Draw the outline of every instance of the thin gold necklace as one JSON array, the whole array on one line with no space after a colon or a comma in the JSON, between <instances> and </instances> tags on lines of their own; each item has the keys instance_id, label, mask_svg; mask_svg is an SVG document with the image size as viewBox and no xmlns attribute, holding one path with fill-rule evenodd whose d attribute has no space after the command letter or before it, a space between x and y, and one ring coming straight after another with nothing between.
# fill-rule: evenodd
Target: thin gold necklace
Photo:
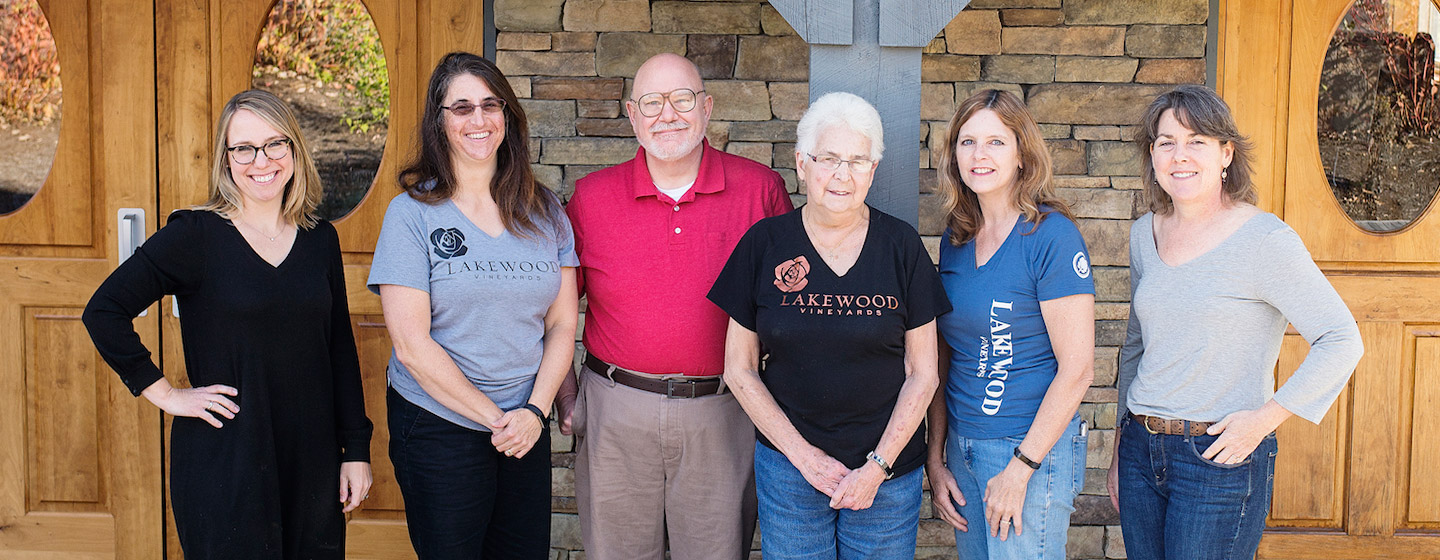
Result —
<instances>
[{"instance_id":1,"label":"thin gold necklace","mask_svg":"<svg viewBox=\"0 0 1440 560\"><path fill-rule=\"evenodd\" d=\"M264 231L253 225L243 220L238 219L235 221L247 226L262 236L267 238L272 243L281 235L285 233L288 229L286 225L282 225L279 231L274 236L267 235Z\"/></svg>"}]
</instances>

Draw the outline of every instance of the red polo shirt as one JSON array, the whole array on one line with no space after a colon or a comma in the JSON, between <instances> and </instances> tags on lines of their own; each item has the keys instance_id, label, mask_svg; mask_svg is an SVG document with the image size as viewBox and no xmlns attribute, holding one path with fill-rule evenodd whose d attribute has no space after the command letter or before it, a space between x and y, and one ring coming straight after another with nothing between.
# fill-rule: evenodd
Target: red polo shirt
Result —
<instances>
[{"instance_id":1,"label":"red polo shirt","mask_svg":"<svg viewBox=\"0 0 1440 560\"><path fill-rule=\"evenodd\" d=\"M676 202L659 192L648 171L643 147L631 161L591 173L578 181L567 207L580 260L579 289L589 299L583 341L590 354L618 367L646 373L681 373L689 375L717 375L723 372L724 342L729 317L705 297L737 242L756 221L794 209L779 175L757 162L713 149L706 141L695 185Z\"/></svg>"}]
</instances>

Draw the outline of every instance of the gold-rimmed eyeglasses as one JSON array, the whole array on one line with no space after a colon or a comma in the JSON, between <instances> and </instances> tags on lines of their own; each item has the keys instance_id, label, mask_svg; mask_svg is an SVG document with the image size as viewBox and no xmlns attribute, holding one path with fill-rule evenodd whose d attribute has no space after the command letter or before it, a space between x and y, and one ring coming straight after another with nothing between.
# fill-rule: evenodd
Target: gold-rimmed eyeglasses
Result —
<instances>
[{"instance_id":1,"label":"gold-rimmed eyeglasses","mask_svg":"<svg viewBox=\"0 0 1440 560\"><path fill-rule=\"evenodd\" d=\"M875 161L868 159L861 159L845 160L837 157L826 155L817 156L812 154L805 154L822 169L832 172L837 171L842 164L848 164L849 171L853 174L865 174L873 171L876 164Z\"/></svg>"},{"instance_id":2,"label":"gold-rimmed eyeglasses","mask_svg":"<svg viewBox=\"0 0 1440 560\"><path fill-rule=\"evenodd\" d=\"M227 147L226 150L234 163L244 165L252 163L256 160L258 154L262 154L270 161L282 159L290 153L291 141L287 138L281 138L266 143L259 147L247 144Z\"/></svg>"},{"instance_id":3,"label":"gold-rimmed eyeglasses","mask_svg":"<svg viewBox=\"0 0 1440 560\"><path fill-rule=\"evenodd\" d=\"M681 88L665 93L654 92L643 95L637 100L631 100L637 107L641 115L648 117L658 116L662 111L667 100L677 113L687 113L695 108L699 96L704 90L697 91L686 88Z\"/></svg>"}]
</instances>

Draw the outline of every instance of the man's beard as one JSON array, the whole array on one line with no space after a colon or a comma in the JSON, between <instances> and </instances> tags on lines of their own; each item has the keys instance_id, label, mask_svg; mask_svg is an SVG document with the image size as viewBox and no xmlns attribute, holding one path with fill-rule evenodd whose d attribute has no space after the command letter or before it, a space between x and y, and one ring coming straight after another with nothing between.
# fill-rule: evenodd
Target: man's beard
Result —
<instances>
[{"instance_id":1,"label":"man's beard","mask_svg":"<svg viewBox=\"0 0 1440 560\"><path fill-rule=\"evenodd\" d=\"M650 127L649 132L653 134L677 130L687 130L688 137L678 144L671 142L663 142L658 140L653 136L646 140L639 141L649 155L663 161L671 161L679 159L691 153L703 140L704 134L695 134L694 126L684 121L677 121L670 123L662 123L658 122Z\"/></svg>"}]
</instances>

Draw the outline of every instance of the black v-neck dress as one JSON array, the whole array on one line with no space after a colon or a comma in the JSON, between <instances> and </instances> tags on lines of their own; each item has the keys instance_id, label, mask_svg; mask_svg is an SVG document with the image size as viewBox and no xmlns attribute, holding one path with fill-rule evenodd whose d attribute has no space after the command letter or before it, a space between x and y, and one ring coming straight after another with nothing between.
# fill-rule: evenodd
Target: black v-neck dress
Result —
<instances>
[{"instance_id":1,"label":"black v-neck dress","mask_svg":"<svg viewBox=\"0 0 1440 560\"><path fill-rule=\"evenodd\" d=\"M339 468L341 461L368 461L372 424L365 414L356 349L350 324L338 238L332 225L323 221L310 230L298 229L291 252L277 268L260 257L230 222L209 211L176 211L168 223L113 272L88 303L83 319L101 355L135 395L162 377L132 326L131 319L166 293L178 297L185 366L192 386L223 384L237 388L239 413L218 430L198 418L175 417L171 438L170 487L179 538L187 559L290 559L343 558L344 522L339 496Z\"/></svg>"}]
</instances>

